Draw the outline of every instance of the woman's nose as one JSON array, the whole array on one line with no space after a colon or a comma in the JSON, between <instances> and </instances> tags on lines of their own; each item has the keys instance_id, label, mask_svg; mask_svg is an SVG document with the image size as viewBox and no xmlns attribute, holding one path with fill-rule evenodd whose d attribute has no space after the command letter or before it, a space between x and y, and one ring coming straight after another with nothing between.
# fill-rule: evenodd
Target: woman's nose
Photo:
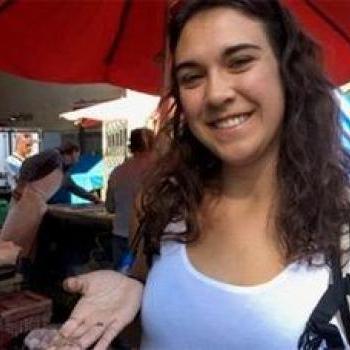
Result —
<instances>
[{"instance_id":1,"label":"woman's nose","mask_svg":"<svg viewBox=\"0 0 350 350\"><path fill-rule=\"evenodd\" d=\"M235 86L232 75L227 72L223 71L216 71L209 74L208 79L206 90L206 96L207 104L213 107L220 107L221 105L234 100L236 96Z\"/></svg>"}]
</instances>

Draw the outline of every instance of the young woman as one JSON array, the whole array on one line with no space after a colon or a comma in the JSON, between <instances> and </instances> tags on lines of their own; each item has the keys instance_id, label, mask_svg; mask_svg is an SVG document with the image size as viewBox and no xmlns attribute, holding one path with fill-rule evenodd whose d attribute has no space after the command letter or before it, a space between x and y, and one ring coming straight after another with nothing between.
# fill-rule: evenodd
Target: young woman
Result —
<instances>
[{"instance_id":1,"label":"young woman","mask_svg":"<svg viewBox=\"0 0 350 350\"><path fill-rule=\"evenodd\" d=\"M349 214L349 164L340 144L340 130L332 87L323 74L318 61L318 49L313 41L298 27L288 11L275 0L199 0L187 2L170 25L170 45L173 56L173 84L171 94L176 100L174 115L163 132L168 132L170 145L168 151L159 161L153 177L144 189L141 200L139 233L143 235L144 252L153 259L144 290L136 280L111 272L96 272L68 281L69 290L82 292L83 296L61 332L65 337L75 337L84 348L99 338L95 349L105 349L116 334L135 317L142 299L141 311L143 335L141 349L221 349L296 349L312 311L328 287L330 275L329 256L347 257L340 243ZM342 332L338 319L331 320Z\"/></svg>"}]
</instances>

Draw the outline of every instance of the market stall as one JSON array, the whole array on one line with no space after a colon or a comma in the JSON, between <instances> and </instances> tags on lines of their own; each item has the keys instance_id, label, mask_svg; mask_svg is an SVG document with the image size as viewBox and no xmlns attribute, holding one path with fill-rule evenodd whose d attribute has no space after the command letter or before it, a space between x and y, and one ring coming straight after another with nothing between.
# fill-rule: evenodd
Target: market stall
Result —
<instances>
[{"instance_id":1,"label":"market stall","mask_svg":"<svg viewBox=\"0 0 350 350\"><path fill-rule=\"evenodd\" d=\"M38 237L38 245L35 262L35 270L45 270L43 273L39 272L40 278L51 273L57 278L62 279L67 276L76 274L99 267L107 267L110 259L110 242L112 227L113 215L106 212L103 205L57 205L49 205L49 209L45 215L39 230Z\"/></svg>"},{"instance_id":2,"label":"market stall","mask_svg":"<svg viewBox=\"0 0 350 350\"><path fill-rule=\"evenodd\" d=\"M115 215L107 212L103 205L84 205L86 204L78 205L54 204L49 206L48 212L46 215L52 218L56 219L60 219L84 225L92 225L96 228L102 231L108 231L111 229L114 216Z\"/></svg>"},{"instance_id":3,"label":"market stall","mask_svg":"<svg viewBox=\"0 0 350 350\"><path fill-rule=\"evenodd\" d=\"M130 133L134 128L144 127L155 128L152 124L152 117L157 109L160 100L160 96L155 96L127 89L125 97L110 101L93 105L88 107L59 114L61 118L77 123L83 120L92 120L102 122L102 142L104 174L104 184L106 184L110 173L116 165L121 164L128 155L128 149L127 144Z\"/></svg>"},{"instance_id":4,"label":"market stall","mask_svg":"<svg viewBox=\"0 0 350 350\"><path fill-rule=\"evenodd\" d=\"M113 215L106 212L103 205L76 205L56 204L49 206L48 210L44 217L39 229L35 257L33 263L29 266L30 270L26 277L28 288L51 298L53 302L53 321L58 322L63 321L74 303L75 298L63 291L62 282L66 277L102 268L112 268L111 251L111 235Z\"/></svg>"}]
</instances>

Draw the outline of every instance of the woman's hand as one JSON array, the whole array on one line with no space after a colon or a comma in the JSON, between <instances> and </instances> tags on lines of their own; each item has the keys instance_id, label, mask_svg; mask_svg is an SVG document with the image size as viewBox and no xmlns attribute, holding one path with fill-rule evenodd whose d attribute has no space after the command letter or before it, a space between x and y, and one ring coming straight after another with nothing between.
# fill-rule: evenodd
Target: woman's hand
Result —
<instances>
[{"instance_id":1,"label":"woman's hand","mask_svg":"<svg viewBox=\"0 0 350 350\"><path fill-rule=\"evenodd\" d=\"M64 288L68 291L82 294L70 317L64 324L60 330L60 335L67 339L73 339L83 350L97 342L93 350L105 350L116 336L120 333L123 328L133 321L140 308L143 289L143 285L135 279L129 278L122 274L111 270L100 270L67 279L64 283Z\"/></svg>"}]
</instances>

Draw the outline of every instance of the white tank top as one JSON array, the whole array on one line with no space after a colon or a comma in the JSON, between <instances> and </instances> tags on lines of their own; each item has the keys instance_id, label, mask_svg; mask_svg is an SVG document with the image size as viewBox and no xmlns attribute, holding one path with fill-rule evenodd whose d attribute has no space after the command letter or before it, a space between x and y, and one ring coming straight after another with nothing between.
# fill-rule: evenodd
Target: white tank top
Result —
<instances>
[{"instance_id":1,"label":"white tank top","mask_svg":"<svg viewBox=\"0 0 350 350\"><path fill-rule=\"evenodd\" d=\"M185 245L173 242L163 244L160 256L156 258L148 276L144 292L142 308L142 321L143 333L141 350L226 350L239 349L296 350L299 338L312 311L327 288L329 281L329 267L310 267L305 264L294 263L285 268L280 274L268 282L260 285L244 287L223 283L206 276L195 268L188 259ZM337 324L337 320L333 318L332 323Z\"/></svg>"}]
</instances>

